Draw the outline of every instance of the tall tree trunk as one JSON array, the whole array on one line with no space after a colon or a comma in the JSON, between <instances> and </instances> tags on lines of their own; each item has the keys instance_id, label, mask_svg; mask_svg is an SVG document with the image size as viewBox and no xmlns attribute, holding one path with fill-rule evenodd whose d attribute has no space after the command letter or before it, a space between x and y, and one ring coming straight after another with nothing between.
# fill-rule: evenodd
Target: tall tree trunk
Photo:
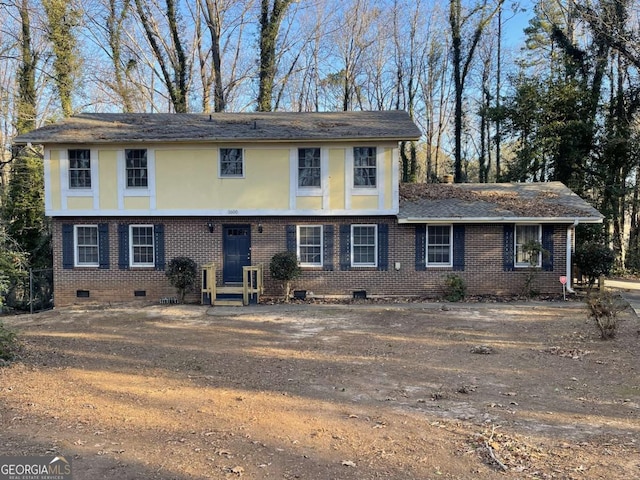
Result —
<instances>
[{"instance_id":1,"label":"tall tree trunk","mask_svg":"<svg viewBox=\"0 0 640 480\"><path fill-rule=\"evenodd\" d=\"M38 59L32 47L29 5L28 0L22 0L19 10L21 23L21 36L20 40L21 52L21 63L18 74L18 88L16 128L18 134L23 134L35 128L36 108L36 99L35 74L37 61Z\"/></svg>"},{"instance_id":2,"label":"tall tree trunk","mask_svg":"<svg viewBox=\"0 0 640 480\"><path fill-rule=\"evenodd\" d=\"M119 98L122 103L122 109L124 113L130 113L135 111L131 89L128 84L127 78L129 70L135 66L135 61L131 60L125 65L122 59L122 37L124 29L123 24L129 13L129 2L125 1L120 11L118 11L118 2L115 0L109 0L109 7L107 19L107 30L109 46L111 51L111 58L114 70L114 89Z\"/></svg>"},{"instance_id":3,"label":"tall tree trunk","mask_svg":"<svg viewBox=\"0 0 640 480\"><path fill-rule=\"evenodd\" d=\"M190 69L179 30L178 21L178 15L175 8L174 0L166 0L166 7L165 11L172 51L165 51L161 48L161 44L158 40L157 24L148 14L148 4L142 0L135 0L136 9L155 58L161 70L163 81L169 95L175 113L188 113L188 82L190 74Z\"/></svg>"},{"instance_id":4,"label":"tall tree trunk","mask_svg":"<svg viewBox=\"0 0 640 480\"><path fill-rule=\"evenodd\" d=\"M454 182L460 182L464 180L463 170L462 147L463 103L463 97L465 82L473 60L476 48L486 27L501 6L504 0L497 0L496 6L491 10L487 12L487 0L483 0L469 15L463 15L461 0L450 0L450 7L449 18L451 31L453 71L455 95L454 120L454 135L455 139L454 156ZM478 17L473 28L473 33L466 43L466 49L463 53L463 46L462 27L475 13Z\"/></svg>"},{"instance_id":5,"label":"tall tree trunk","mask_svg":"<svg viewBox=\"0 0 640 480\"><path fill-rule=\"evenodd\" d=\"M496 173L495 182L501 182L501 146L502 142L501 133L502 120L501 105L501 78L502 56L502 5L499 5L498 9L497 28L497 47L496 70L496 97L495 104L496 108L495 127L495 140L496 150L495 159Z\"/></svg>"},{"instance_id":6,"label":"tall tree trunk","mask_svg":"<svg viewBox=\"0 0 640 480\"><path fill-rule=\"evenodd\" d=\"M214 110L216 112L223 112L226 107L226 102L222 79L221 43L222 17L224 11L219 1L213 0L199 0L209 32L211 43L212 70Z\"/></svg>"},{"instance_id":7,"label":"tall tree trunk","mask_svg":"<svg viewBox=\"0 0 640 480\"><path fill-rule=\"evenodd\" d=\"M42 4L45 10L47 18L47 31L48 37L52 44L54 55L53 65L55 74L54 79L63 115L67 118L73 114L73 95L80 63L77 51L77 41L74 35L74 31L79 21L79 13L74 8L71 0L42 0Z\"/></svg>"},{"instance_id":8,"label":"tall tree trunk","mask_svg":"<svg viewBox=\"0 0 640 480\"><path fill-rule=\"evenodd\" d=\"M271 6L271 0L261 0L260 31L259 87L257 106L258 111L267 112L272 110L272 100L276 71L277 60L276 53L277 39L281 23L288 7L293 0L273 0L273 6Z\"/></svg>"}]
</instances>

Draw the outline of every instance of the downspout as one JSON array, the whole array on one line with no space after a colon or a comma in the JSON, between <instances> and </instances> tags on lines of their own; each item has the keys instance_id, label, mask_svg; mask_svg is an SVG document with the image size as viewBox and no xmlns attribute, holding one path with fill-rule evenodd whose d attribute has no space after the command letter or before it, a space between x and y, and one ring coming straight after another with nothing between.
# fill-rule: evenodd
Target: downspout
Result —
<instances>
[{"instance_id":1,"label":"downspout","mask_svg":"<svg viewBox=\"0 0 640 480\"><path fill-rule=\"evenodd\" d=\"M578 224L578 220L576 219L573 224L567 228L566 243L566 275L567 281L566 288L567 292L573 294L575 292L572 287L573 278L572 273L572 257L573 239L575 228Z\"/></svg>"}]
</instances>

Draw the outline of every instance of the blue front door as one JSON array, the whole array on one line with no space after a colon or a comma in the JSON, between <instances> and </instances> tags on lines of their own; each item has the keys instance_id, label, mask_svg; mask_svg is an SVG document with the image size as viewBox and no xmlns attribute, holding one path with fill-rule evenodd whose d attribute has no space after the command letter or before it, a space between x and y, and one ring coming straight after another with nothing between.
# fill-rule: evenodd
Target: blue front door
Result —
<instances>
[{"instance_id":1,"label":"blue front door","mask_svg":"<svg viewBox=\"0 0 640 480\"><path fill-rule=\"evenodd\" d=\"M223 228L223 283L241 283L243 280L243 267L251 264L251 258L250 225L225 225Z\"/></svg>"}]
</instances>

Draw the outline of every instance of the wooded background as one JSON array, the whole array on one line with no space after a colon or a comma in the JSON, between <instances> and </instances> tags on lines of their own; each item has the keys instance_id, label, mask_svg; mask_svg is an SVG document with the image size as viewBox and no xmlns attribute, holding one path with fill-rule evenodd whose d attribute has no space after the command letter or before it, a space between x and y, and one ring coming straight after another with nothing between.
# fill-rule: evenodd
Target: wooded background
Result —
<instances>
[{"instance_id":1,"label":"wooded background","mask_svg":"<svg viewBox=\"0 0 640 480\"><path fill-rule=\"evenodd\" d=\"M11 140L16 134L78 112L140 112L315 111L404 109L409 112L424 133L421 141L401 145L403 182L436 182L444 173L453 173L457 182L536 181L561 180L607 216L601 238L614 248L619 269L640 270L639 225L640 190L638 110L640 106L640 8L638 0L550 0L513 2L491 0L0 0L0 184L2 203L0 240L7 264L45 265L47 224L42 212L42 160L26 151L11 151Z\"/></svg>"}]
</instances>

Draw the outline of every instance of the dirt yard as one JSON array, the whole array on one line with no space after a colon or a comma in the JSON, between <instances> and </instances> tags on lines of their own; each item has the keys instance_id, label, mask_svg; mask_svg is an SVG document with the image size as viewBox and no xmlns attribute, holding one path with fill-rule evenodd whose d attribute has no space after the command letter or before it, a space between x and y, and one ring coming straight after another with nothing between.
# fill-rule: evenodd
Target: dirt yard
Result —
<instances>
[{"instance_id":1,"label":"dirt yard","mask_svg":"<svg viewBox=\"0 0 640 480\"><path fill-rule=\"evenodd\" d=\"M625 312L618 339L601 341L581 302L534 302L523 304L440 304L276 305L239 308L164 305L141 308L62 309L33 316L4 317L5 324L19 330L24 346L22 360L0 370L0 455L60 454L73 459L74 479L220 479L241 477L255 479L625 479L640 478L640 323L633 312Z\"/></svg>"}]
</instances>

